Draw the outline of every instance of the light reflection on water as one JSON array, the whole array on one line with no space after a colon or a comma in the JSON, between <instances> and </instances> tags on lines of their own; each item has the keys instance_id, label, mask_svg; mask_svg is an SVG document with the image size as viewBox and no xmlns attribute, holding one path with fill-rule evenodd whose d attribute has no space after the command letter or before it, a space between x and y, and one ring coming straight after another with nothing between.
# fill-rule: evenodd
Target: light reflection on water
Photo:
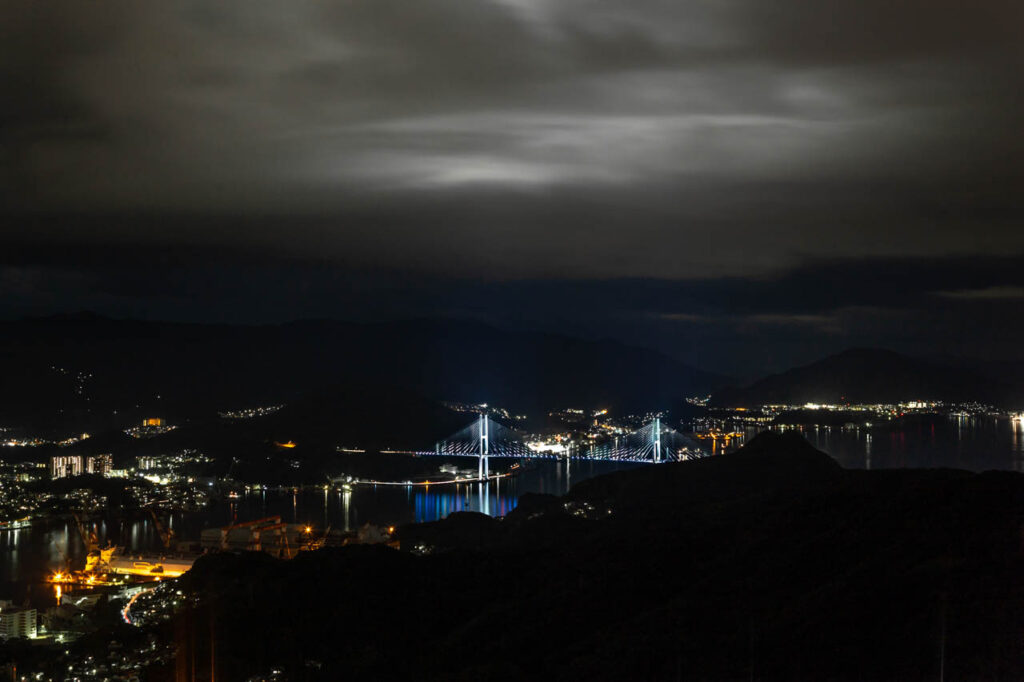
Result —
<instances>
[{"instance_id":1,"label":"light reflection on water","mask_svg":"<svg viewBox=\"0 0 1024 682\"><path fill-rule=\"evenodd\" d=\"M930 421L910 422L902 428L894 429L887 425L871 428L807 427L799 429L813 446L829 454L846 468L954 468L974 471L995 470L1024 471L1024 424L1007 418L975 417L939 418ZM755 429L747 432L747 438L757 433Z\"/></svg>"},{"instance_id":2,"label":"light reflection on water","mask_svg":"<svg viewBox=\"0 0 1024 682\"><path fill-rule=\"evenodd\" d=\"M354 531L367 522L383 526L439 520L456 511L483 511L493 516L504 516L515 508L519 495L525 492L564 494L572 482L603 473L644 465L605 462L571 463L543 461L514 477L492 482L487 485L467 484L420 487L394 486L357 486L352 490L307 489L296 492L263 490L246 493L237 499L227 499L197 513L172 515L168 522L178 540L197 540L204 528L222 527L231 523L278 515L286 522L310 525L321 531L329 528ZM60 520L50 524L0 533L0 598L24 597L26 583L41 584L49 573L66 566L68 556L78 568L84 561L85 548L74 522ZM126 547L129 552L160 551L163 545L150 517L120 522L98 520L86 523L96 533L101 545L109 541ZM43 589L32 589L33 601L37 600Z\"/></svg>"},{"instance_id":3,"label":"light reflection on water","mask_svg":"<svg viewBox=\"0 0 1024 682\"><path fill-rule=\"evenodd\" d=\"M458 486L440 486L418 490L412 494L412 499L414 515L413 520L418 523L444 518L454 512L482 512L494 517L505 516L515 508L518 502L517 498L501 491L497 486L462 485Z\"/></svg>"},{"instance_id":4,"label":"light reflection on water","mask_svg":"<svg viewBox=\"0 0 1024 682\"><path fill-rule=\"evenodd\" d=\"M646 465L576 461L571 463L542 461L515 477L485 486L467 484L421 487L390 486L358 487L351 491L314 489L297 492L258 491L216 504L199 513L172 516L169 522L178 539L197 539L202 529L279 514L285 521L352 531L369 522L383 526L438 520L459 511L484 511L493 516L503 516L514 509L521 494L528 492L563 495L573 483L607 472ZM904 429L820 427L802 428L802 433L817 448L827 452L847 468L947 467L979 471L989 469L1024 471L1024 424L1007 419L967 418L908 424ZM65 555L80 563L85 549L73 521L69 520L28 528L0 532L0 598L24 598L26 583L40 583L49 572L66 565ZM109 540L133 551L160 550L161 540L150 518L127 521L96 521L94 528L102 544ZM755 436L759 429L746 430L745 439ZM49 589L33 589L33 598Z\"/></svg>"}]
</instances>

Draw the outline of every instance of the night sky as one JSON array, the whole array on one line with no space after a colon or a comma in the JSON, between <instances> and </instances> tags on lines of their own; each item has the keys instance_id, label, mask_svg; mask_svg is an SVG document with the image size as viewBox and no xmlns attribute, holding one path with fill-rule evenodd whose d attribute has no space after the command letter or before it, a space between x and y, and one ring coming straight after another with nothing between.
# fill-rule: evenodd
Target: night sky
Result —
<instances>
[{"instance_id":1,"label":"night sky","mask_svg":"<svg viewBox=\"0 0 1024 682\"><path fill-rule=\"evenodd\" d=\"M1024 3L1016 1L777 0L402 0L163 2L0 0L0 218L0 317L92 310L114 316L200 321L271 322L307 317L373 320L449 315L653 346L698 366L742 376L806 361L852 346L879 346L925 355L1024 361Z\"/></svg>"}]
</instances>

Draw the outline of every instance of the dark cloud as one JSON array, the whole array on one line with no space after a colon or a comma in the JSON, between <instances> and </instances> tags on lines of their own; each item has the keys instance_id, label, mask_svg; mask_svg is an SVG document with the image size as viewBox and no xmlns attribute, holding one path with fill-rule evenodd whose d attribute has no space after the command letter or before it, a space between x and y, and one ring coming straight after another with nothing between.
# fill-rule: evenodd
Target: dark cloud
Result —
<instances>
[{"instance_id":1,"label":"dark cloud","mask_svg":"<svg viewBox=\"0 0 1024 682\"><path fill-rule=\"evenodd\" d=\"M747 28L755 43L764 47L768 52L789 60L813 64L830 63L888 63L923 59L941 61L982 58L996 53L1016 59L1019 67L1019 28L1024 18L1024 8L1011 0L988 0L968 6L959 0L908 1L866 0L825 0L811 4L792 2L770 3L740 2L735 16Z\"/></svg>"},{"instance_id":2,"label":"dark cloud","mask_svg":"<svg viewBox=\"0 0 1024 682\"><path fill-rule=\"evenodd\" d=\"M1021 286L1008 270L1024 252L1024 140L1018 131L1024 108L1024 9L1016 2L828 0L822 2L537 0L353 0L345 3L175 0L159 3L0 0L0 168L6 295L10 311L72 306L102 294L107 309L136 312L147 296L181 315L206 314L187 299L213 286L250 319L273 319L286 309L358 314L366 289L376 310L493 315L490 300L507 300L508 320L547 325L571 308L579 331L596 334L602 321L638 318L660 334L654 345L695 347L689 338L749 338L771 328L778 338L852 340L869 327L889 339L915 314L920 329L940 329L923 311L943 309L962 323L995 323L981 310L1015 299L991 294ZM258 290L265 309L242 304Z\"/></svg>"}]
</instances>

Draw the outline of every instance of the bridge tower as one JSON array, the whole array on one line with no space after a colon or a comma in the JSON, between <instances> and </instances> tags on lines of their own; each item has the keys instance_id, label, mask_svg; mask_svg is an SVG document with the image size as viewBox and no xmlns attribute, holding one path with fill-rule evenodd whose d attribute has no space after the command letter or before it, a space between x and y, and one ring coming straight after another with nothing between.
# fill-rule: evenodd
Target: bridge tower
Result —
<instances>
[{"instance_id":1,"label":"bridge tower","mask_svg":"<svg viewBox=\"0 0 1024 682\"><path fill-rule=\"evenodd\" d=\"M489 427L488 425L489 419L485 413L481 413L479 424L479 448L478 475L481 480L485 480L489 473L489 464L488 460L489 448Z\"/></svg>"},{"instance_id":2,"label":"bridge tower","mask_svg":"<svg viewBox=\"0 0 1024 682\"><path fill-rule=\"evenodd\" d=\"M652 423L653 433L652 431L653 445L653 459L654 463L660 463L662 459L661 428L660 417L655 417Z\"/></svg>"}]
</instances>

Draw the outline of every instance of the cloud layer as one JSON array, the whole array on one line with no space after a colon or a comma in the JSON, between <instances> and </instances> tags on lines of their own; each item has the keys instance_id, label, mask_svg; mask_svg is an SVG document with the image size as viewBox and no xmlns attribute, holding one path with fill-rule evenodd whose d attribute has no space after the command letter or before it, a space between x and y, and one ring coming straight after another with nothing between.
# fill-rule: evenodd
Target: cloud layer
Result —
<instances>
[{"instance_id":1,"label":"cloud layer","mask_svg":"<svg viewBox=\"0 0 1024 682\"><path fill-rule=\"evenodd\" d=\"M771 272L815 257L1019 253L1024 246L1021 218L1022 6L1014 2L835 0L817 3L574 0L277 2L72 3L55 0L6 0L0 36L4 197L10 215L49 217L5 227L39 239L231 245L353 262L499 277L694 277ZM150 226L169 214L179 217L170 232Z\"/></svg>"},{"instance_id":2,"label":"cloud layer","mask_svg":"<svg viewBox=\"0 0 1024 682\"><path fill-rule=\"evenodd\" d=\"M120 314L212 319L228 310L239 319L267 320L307 314L366 317L448 314L626 338L730 370L730 363L773 366L854 343L967 354L1006 354L1024 346L1023 298L1024 138L1024 4L1010 1L754 0L498 0L196 1L82 3L62 0L0 0L0 239L0 316L89 307Z\"/></svg>"}]
</instances>

